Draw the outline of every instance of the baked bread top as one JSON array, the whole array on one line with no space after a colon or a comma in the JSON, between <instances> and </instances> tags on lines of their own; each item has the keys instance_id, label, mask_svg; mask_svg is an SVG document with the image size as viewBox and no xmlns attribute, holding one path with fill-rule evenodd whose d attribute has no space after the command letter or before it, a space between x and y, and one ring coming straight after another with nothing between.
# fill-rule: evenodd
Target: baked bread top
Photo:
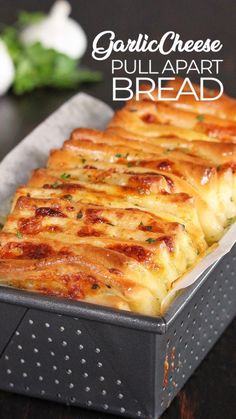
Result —
<instances>
[{"instance_id":1,"label":"baked bread top","mask_svg":"<svg viewBox=\"0 0 236 419\"><path fill-rule=\"evenodd\" d=\"M236 124L228 109L233 109L234 100L227 97L221 100L222 104L207 113L204 118L199 117L200 108L189 100L178 104L151 102L144 97L140 102L131 101L122 109L116 112L105 132L82 128L75 129L59 150L52 150L46 167L34 171L27 185L19 186L14 197L11 211L0 235L0 283L50 295L93 303L153 316L160 315L162 301L186 272L190 270L222 236L236 215L236 146L235 142ZM228 117L223 117L219 110L224 104Z\"/></svg>"}]
</instances>

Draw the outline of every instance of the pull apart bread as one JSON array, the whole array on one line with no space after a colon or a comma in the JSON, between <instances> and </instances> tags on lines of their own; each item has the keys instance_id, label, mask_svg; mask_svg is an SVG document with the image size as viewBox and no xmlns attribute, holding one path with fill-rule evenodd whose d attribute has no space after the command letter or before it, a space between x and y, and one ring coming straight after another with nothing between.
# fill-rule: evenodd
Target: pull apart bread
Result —
<instances>
[{"instance_id":1,"label":"pull apart bread","mask_svg":"<svg viewBox=\"0 0 236 419\"><path fill-rule=\"evenodd\" d=\"M13 201L12 209L0 234L0 282L4 284L54 296L59 296L131 311L153 316L160 314L162 301L183 275L191 269L222 236L226 228L233 222L236 215L236 182L235 177L236 145L232 136L222 137L222 130L212 135L197 123L194 115L198 112L187 98L187 107L162 104L151 102L144 97L140 102L132 101L116 114L105 132L88 129L75 129L60 150L52 150L46 167L34 171L27 186L18 187ZM215 104L216 113L209 111L209 118L217 119L219 126L225 128L229 121L220 115Z\"/></svg>"}]
</instances>

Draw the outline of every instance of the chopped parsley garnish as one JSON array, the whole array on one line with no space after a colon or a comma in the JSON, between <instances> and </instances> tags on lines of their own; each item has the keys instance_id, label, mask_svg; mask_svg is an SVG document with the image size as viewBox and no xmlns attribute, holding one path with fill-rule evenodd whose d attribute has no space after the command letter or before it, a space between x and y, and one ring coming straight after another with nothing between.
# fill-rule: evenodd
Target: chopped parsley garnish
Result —
<instances>
[{"instance_id":1,"label":"chopped parsley garnish","mask_svg":"<svg viewBox=\"0 0 236 419\"><path fill-rule=\"evenodd\" d=\"M57 188L60 184L60 183L56 181L57 182L55 182L51 185L53 188Z\"/></svg>"},{"instance_id":2,"label":"chopped parsley garnish","mask_svg":"<svg viewBox=\"0 0 236 419\"><path fill-rule=\"evenodd\" d=\"M107 284L106 283L106 287L110 289L111 289L111 286Z\"/></svg>"},{"instance_id":3,"label":"chopped parsley garnish","mask_svg":"<svg viewBox=\"0 0 236 419\"><path fill-rule=\"evenodd\" d=\"M82 158L81 161L83 165L86 161L86 159Z\"/></svg>"},{"instance_id":4,"label":"chopped parsley garnish","mask_svg":"<svg viewBox=\"0 0 236 419\"><path fill-rule=\"evenodd\" d=\"M82 213L81 209L77 215L77 219L81 219L83 216L83 211Z\"/></svg>"},{"instance_id":5,"label":"chopped parsley garnish","mask_svg":"<svg viewBox=\"0 0 236 419\"><path fill-rule=\"evenodd\" d=\"M22 239L23 236L22 233L18 230L17 229L16 236L18 239Z\"/></svg>"},{"instance_id":6,"label":"chopped parsley garnish","mask_svg":"<svg viewBox=\"0 0 236 419\"><path fill-rule=\"evenodd\" d=\"M72 176L70 174L64 173L60 176L61 179L66 180L70 178Z\"/></svg>"},{"instance_id":7,"label":"chopped parsley garnish","mask_svg":"<svg viewBox=\"0 0 236 419\"><path fill-rule=\"evenodd\" d=\"M132 167L133 166L133 162L128 162L127 165L128 167Z\"/></svg>"},{"instance_id":8,"label":"chopped parsley garnish","mask_svg":"<svg viewBox=\"0 0 236 419\"><path fill-rule=\"evenodd\" d=\"M100 288L101 287L97 284L96 283L92 284L91 288L95 290L96 289Z\"/></svg>"},{"instance_id":9,"label":"chopped parsley garnish","mask_svg":"<svg viewBox=\"0 0 236 419\"><path fill-rule=\"evenodd\" d=\"M206 117L202 114L200 114L196 116L196 118L199 122L203 122L205 118Z\"/></svg>"},{"instance_id":10,"label":"chopped parsley garnish","mask_svg":"<svg viewBox=\"0 0 236 419\"><path fill-rule=\"evenodd\" d=\"M167 154L172 151L172 150L168 148L169 149L165 149L163 152L163 154Z\"/></svg>"},{"instance_id":11,"label":"chopped parsley garnish","mask_svg":"<svg viewBox=\"0 0 236 419\"><path fill-rule=\"evenodd\" d=\"M105 223L110 226L114 226L115 225L109 222Z\"/></svg>"},{"instance_id":12,"label":"chopped parsley garnish","mask_svg":"<svg viewBox=\"0 0 236 419\"><path fill-rule=\"evenodd\" d=\"M156 242L156 240L151 238L149 238L145 241L148 242L150 244L152 244Z\"/></svg>"},{"instance_id":13,"label":"chopped parsley garnish","mask_svg":"<svg viewBox=\"0 0 236 419\"><path fill-rule=\"evenodd\" d=\"M73 195L67 194L62 197L62 198L66 200L71 201L73 197L71 196Z\"/></svg>"},{"instance_id":14,"label":"chopped parsley garnish","mask_svg":"<svg viewBox=\"0 0 236 419\"><path fill-rule=\"evenodd\" d=\"M124 155L120 154L122 153L119 153L115 154L115 157L118 158L122 158L127 159L129 155L129 153L127 153Z\"/></svg>"},{"instance_id":15,"label":"chopped parsley garnish","mask_svg":"<svg viewBox=\"0 0 236 419\"><path fill-rule=\"evenodd\" d=\"M1 39L6 47L14 63L14 79L12 84L13 92L18 95L30 92L37 88L47 87L61 89L77 89L83 82L95 82L101 80L101 73L92 71L85 68L81 68L79 59L71 57L61 52L43 45L41 42L26 43L22 42L21 35L22 28L26 28L31 25L37 24L44 17L48 18L44 13L38 12L20 12L16 22L10 26L1 27Z\"/></svg>"},{"instance_id":16,"label":"chopped parsley garnish","mask_svg":"<svg viewBox=\"0 0 236 419\"><path fill-rule=\"evenodd\" d=\"M140 226L141 226L147 231L152 231L152 226L150 225L145 226L142 221L141 221L139 225Z\"/></svg>"}]
</instances>

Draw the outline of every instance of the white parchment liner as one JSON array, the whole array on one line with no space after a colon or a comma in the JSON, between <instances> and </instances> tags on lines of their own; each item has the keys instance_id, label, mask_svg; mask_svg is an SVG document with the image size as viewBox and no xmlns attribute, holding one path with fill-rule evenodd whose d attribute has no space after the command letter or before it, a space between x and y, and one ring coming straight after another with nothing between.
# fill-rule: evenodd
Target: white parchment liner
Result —
<instances>
[{"instance_id":1,"label":"white parchment liner","mask_svg":"<svg viewBox=\"0 0 236 419\"><path fill-rule=\"evenodd\" d=\"M82 127L100 129L104 129L114 113L109 106L97 99L83 93L79 93L70 99L48 118L42 123L14 148L3 160L0 165L0 219L8 213L10 197L14 194L17 186L26 182L33 169L45 166L48 158L49 152L52 148L60 148L62 144L69 136L72 130L78 127ZM192 270L177 281L172 289L162 303L163 312L169 302L177 291L190 285L199 278L202 273L220 258L230 251L236 241L236 223L233 224L220 241L218 246L198 263Z\"/></svg>"}]
</instances>

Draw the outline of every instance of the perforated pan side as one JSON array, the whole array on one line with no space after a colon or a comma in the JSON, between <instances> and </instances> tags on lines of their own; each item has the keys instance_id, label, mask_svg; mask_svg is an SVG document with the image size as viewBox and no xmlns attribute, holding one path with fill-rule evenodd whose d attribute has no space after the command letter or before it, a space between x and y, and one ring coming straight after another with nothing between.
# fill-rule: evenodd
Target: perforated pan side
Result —
<instances>
[{"instance_id":1,"label":"perforated pan side","mask_svg":"<svg viewBox=\"0 0 236 419\"><path fill-rule=\"evenodd\" d=\"M157 353L160 358L164 352L163 367L163 384L161 389L156 392L156 409L155 413L157 418L169 405L173 399L189 378L224 331L236 314L236 245L230 253L223 258L211 271L207 279L201 278L193 289L189 291L188 299L182 294L174 303L165 317L167 328L166 333L161 340L156 336L157 341Z\"/></svg>"},{"instance_id":2,"label":"perforated pan side","mask_svg":"<svg viewBox=\"0 0 236 419\"><path fill-rule=\"evenodd\" d=\"M236 258L235 248L191 287L178 297L164 318L154 319L78 303L69 303L13 290L5 289L0 296L0 318L10 318L10 330L2 336L0 364L0 387L5 390L117 414L122 416L155 419L160 416L214 344L234 316L236 309L235 269Z\"/></svg>"}]
</instances>

